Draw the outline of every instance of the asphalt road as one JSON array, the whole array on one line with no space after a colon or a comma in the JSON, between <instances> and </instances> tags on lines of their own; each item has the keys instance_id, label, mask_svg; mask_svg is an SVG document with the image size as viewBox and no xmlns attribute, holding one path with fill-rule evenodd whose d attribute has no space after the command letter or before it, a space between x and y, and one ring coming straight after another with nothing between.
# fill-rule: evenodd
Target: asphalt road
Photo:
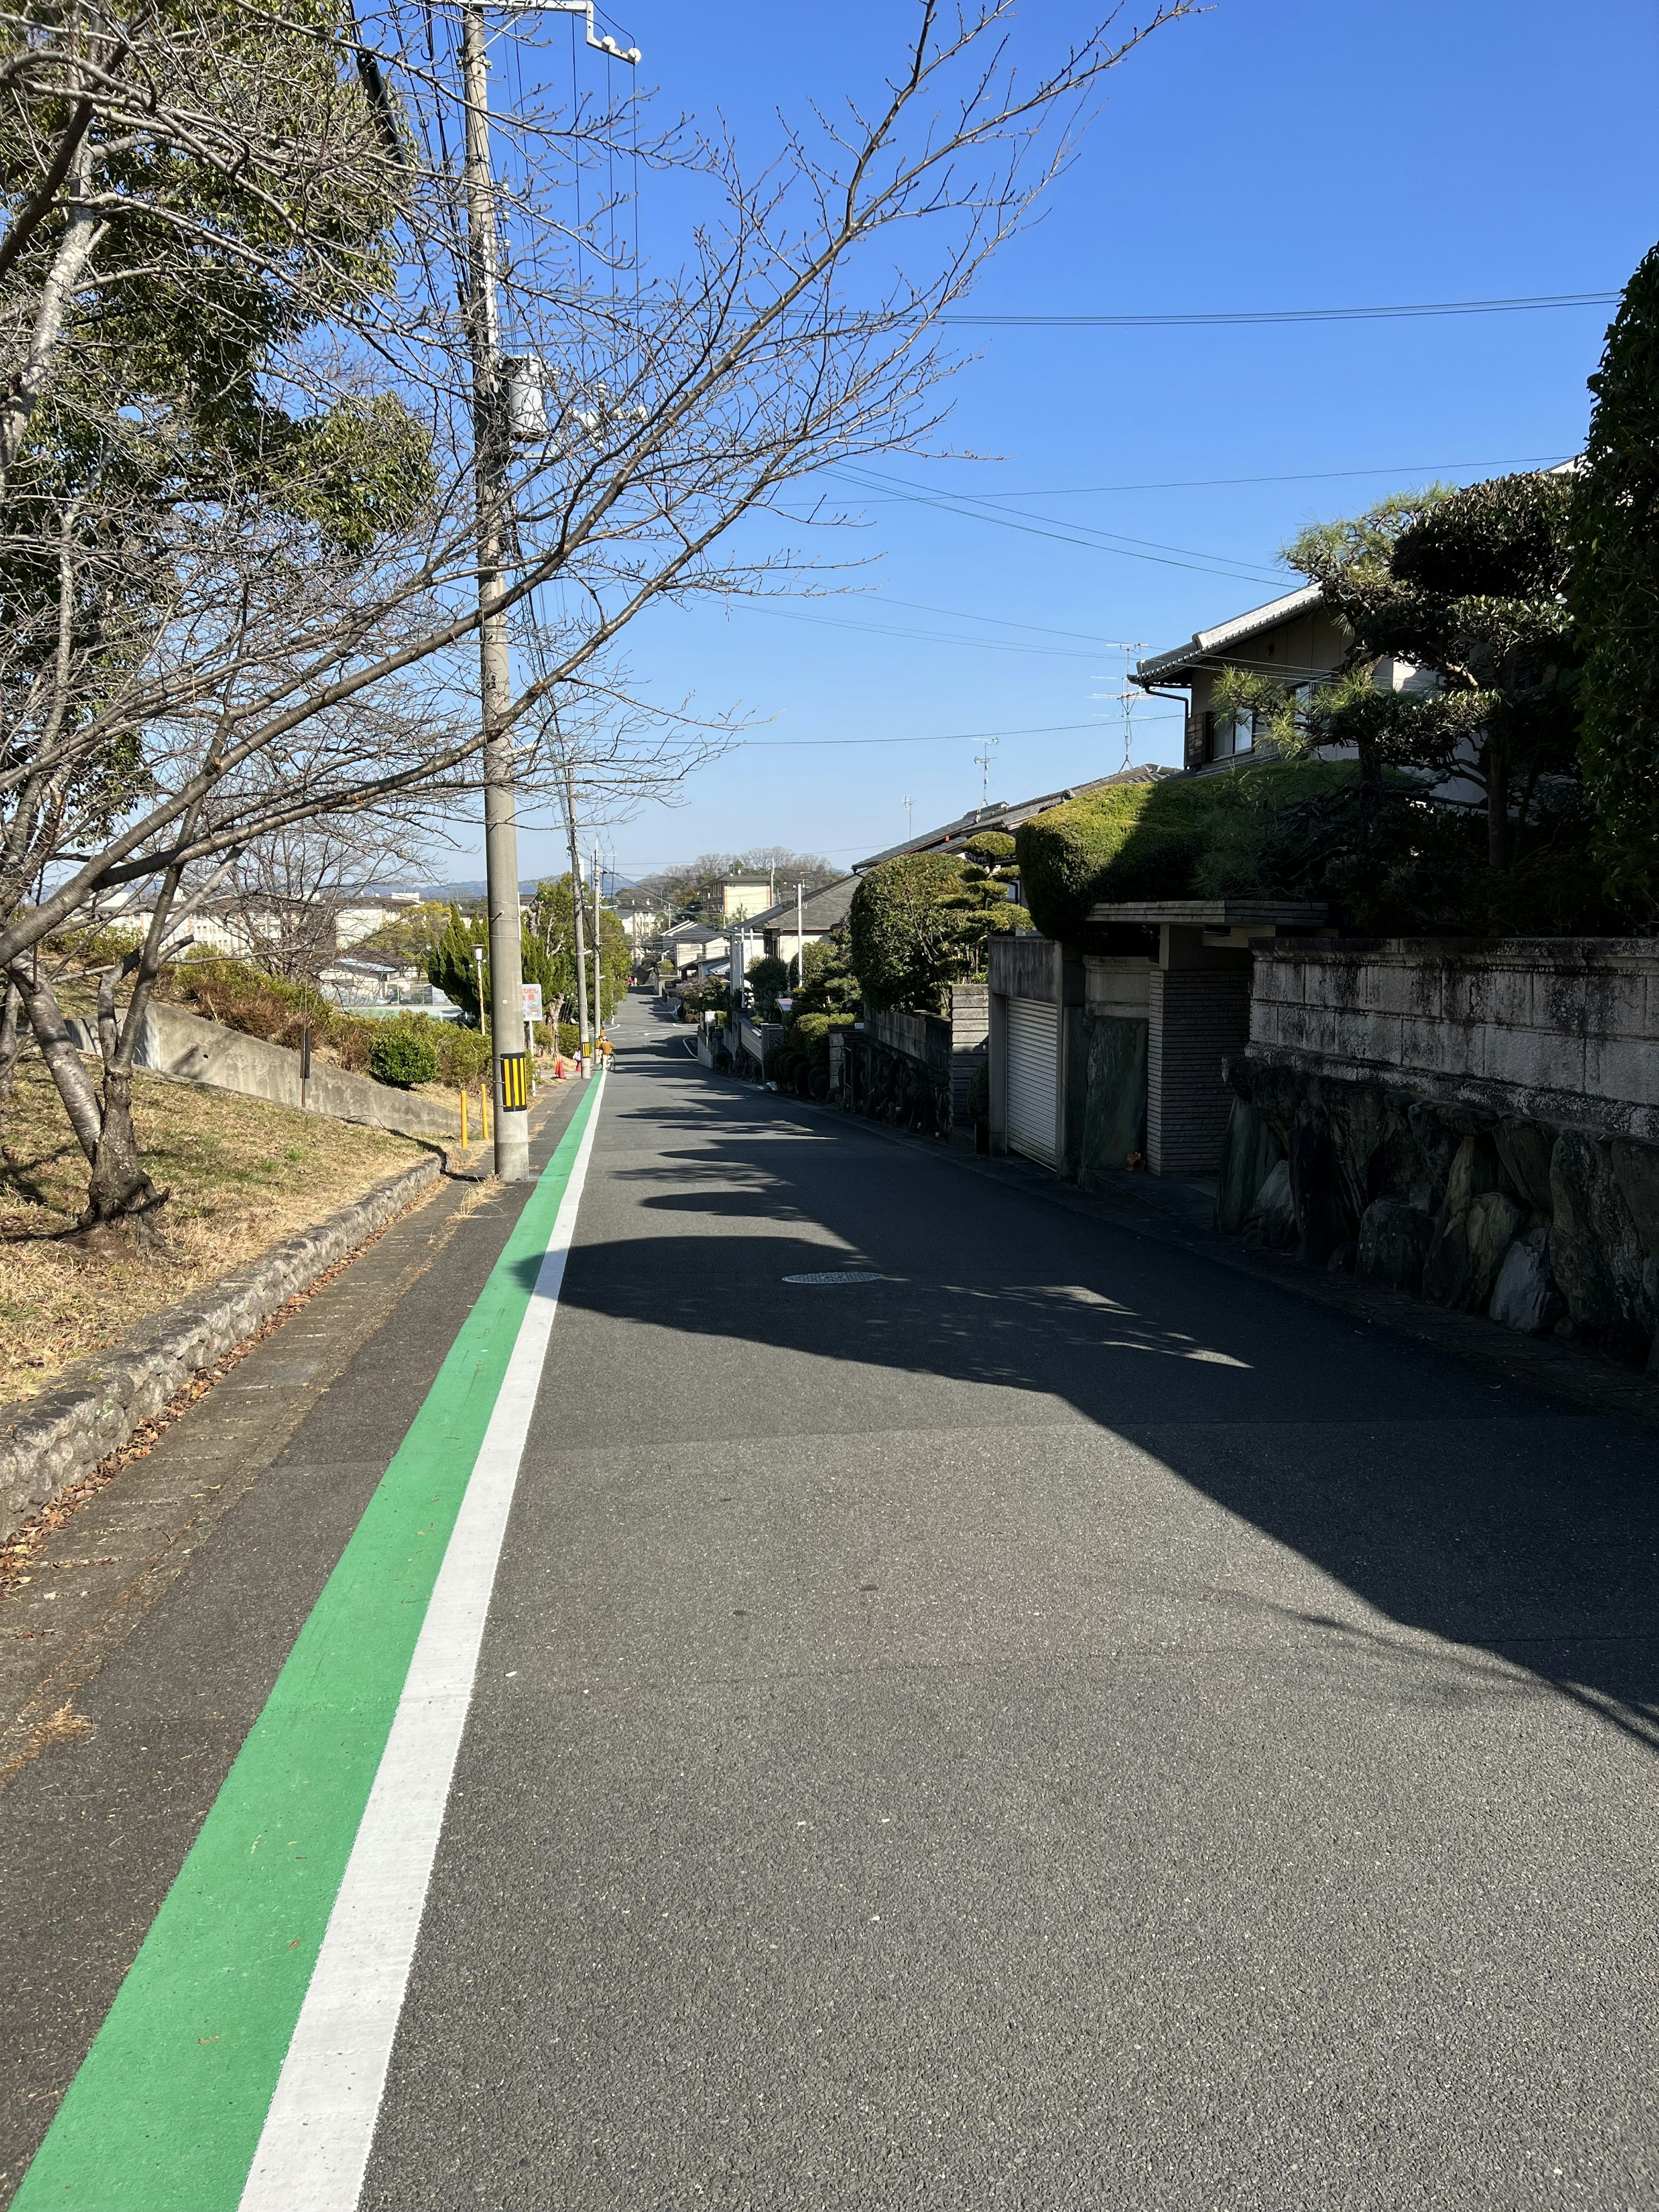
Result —
<instances>
[{"instance_id":1,"label":"asphalt road","mask_svg":"<svg viewBox=\"0 0 1659 2212\"><path fill-rule=\"evenodd\" d=\"M610 1079L362 2201L369 2207L663 2212L692 2207L1180 2208L1650 2208L1659 2202L1659 1894L1655 1852L1659 1776L1659 1501L1651 1445L1618 1424L1560 1410L1188 1254L1095 1223L941 1152L705 1075L644 1008L631 1010ZM95 1686L100 1737L50 1753L0 1803L17 1871L51 1844L98 1823L98 1772L136 1713L173 1726L200 1805L222 1739L160 1670L225 1655L215 1713L250 1714L325 1558L272 1560L278 1522L257 1486ZM385 1463L362 1353L308 1417L295 1480L331 1530ZM52 2045L89 2037L107 2000L108 1964L31 2015ZM131 1884L104 1869L94 1911L135 1924L167 1871L158 1844ZM410 1387L442 1356L436 1283L399 1353Z\"/></svg>"}]
</instances>

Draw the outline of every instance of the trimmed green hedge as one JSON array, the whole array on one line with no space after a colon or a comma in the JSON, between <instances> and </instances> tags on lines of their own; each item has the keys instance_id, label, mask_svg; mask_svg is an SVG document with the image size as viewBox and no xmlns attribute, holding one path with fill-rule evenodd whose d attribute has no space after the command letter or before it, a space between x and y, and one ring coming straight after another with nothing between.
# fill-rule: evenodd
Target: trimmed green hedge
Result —
<instances>
[{"instance_id":1,"label":"trimmed green hedge","mask_svg":"<svg viewBox=\"0 0 1659 2212\"><path fill-rule=\"evenodd\" d=\"M939 854L912 854L880 863L863 876L851 902L848 919L851 964L872 1006L938 1012L945 985L959 969L963 956L964 871L961 860Z\"/></svg>"},{"instance_id":2,"label":"trimmed green hedge","mask_svg":"<svg viewBox=\"0 0 1659 2212\"><path fill-rule=\"evenodd\" d=\"M1023 823L1016 833L1020 879L1036 929L1050 939L1075 939L1096 902L1193 896L1195 872L1209 842L1222 777L1119 786L1066 802Z\"/></svg>"},{"instance_id":3,"label":"trimmed green hedge","mask_svg":"<svg viewBox=\"0 0 1659 2212\"><path fill-rule=\"evenodd\" d=\"M392 1021L386 1023L370 1047L370 1070L375 1079L383 1084L405 1089L436 1079L439 1068L438 1054L431 1040L413 1029Z\"/></svg>"}]
</instances>

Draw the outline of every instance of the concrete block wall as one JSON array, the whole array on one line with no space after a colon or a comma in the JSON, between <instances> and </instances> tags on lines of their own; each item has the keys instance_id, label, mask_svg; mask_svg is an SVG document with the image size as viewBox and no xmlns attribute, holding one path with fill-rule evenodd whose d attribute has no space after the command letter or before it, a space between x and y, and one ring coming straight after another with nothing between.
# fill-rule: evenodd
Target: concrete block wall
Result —
<instances>
[{"instance_id":1,"label":"concrete block wall","mask_svg":"<svg viewBox=\"0 0 1659 2212\"><path fill-rule=\"evenodd\" d=\"M302 1105L300 1054L164 1004L152 1003L145 1015L136 1056L137 1066L295 1109ZM409 1134L451 1137L459 1130L459 1113L451 1106L403 1091L315 1059L302 1092L307 1110ZM95 1028L90 1021L77 1019L68 1024L82 1051L98 1052Z\"/></svg>"},{"instance_id":2,"label":"concrete block wall","mask_svg":"<svg viewBox=\"0 0 1659 2212\"><path fill-rule=\"evenodd\" d=\"M1649 940L1511 939L1487 945L1408 939L1361 945L1275 944L1256 949L1250 1013L1250 1049L1309 1073L1410 1090L1425 1097L1573 1127L1659 1140L1659 945Z\"/></svg>"},{"instance_id":3,"label":"concrete block wall","mask_svg":"<svg viewBox=\"0 0 1659 2212\"><path fill-rule=\"evenodd\" d=\"M1148 1167L1154 1175L1210 1176L1218 1170L1231 1107L1231 1094L1221 1073L1224 1055L1242 1047L1251 1032L1250 971L1241 963L1226 967L1154 968L1149 973L1146 1149Z\"/></svg>"},{"instance_id":4,"label":"concrete block wall","mask_svg":"<svg viewBox=\"0 0 1659 2212\"><path fill-rule=\"evenodd\" d=\"M969 1097L975 1070L985 1061L988 1054L990 1015L988 986L981 983L963 982L952 985L951 995L951 1074L952 1121L958 1127L971 1127Z\"/></svg>"}]
</instances>

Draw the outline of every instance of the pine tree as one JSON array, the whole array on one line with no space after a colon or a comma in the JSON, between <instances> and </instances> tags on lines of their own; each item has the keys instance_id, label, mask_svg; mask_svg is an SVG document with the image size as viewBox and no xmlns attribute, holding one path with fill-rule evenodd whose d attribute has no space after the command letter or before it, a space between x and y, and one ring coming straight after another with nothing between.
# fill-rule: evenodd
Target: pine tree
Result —
<instances>
[{"instance_id":1,"label":"pine tree","mask_svg":"<svg viewBox=\"0 0 1659 2212\"><path fill-rule=\"evenodd\" d=\"M1582 756L1587 789L1599 821L1599 850L1613 891L1651 909L1659 904L1659 246L1654 247L1633 273L1609 331L1600 370L1589 382L1596 398L1583 465L1576 481L1571 525L1573 562L1572 604L1583 650Z\"/></svg>"}]
</instances>

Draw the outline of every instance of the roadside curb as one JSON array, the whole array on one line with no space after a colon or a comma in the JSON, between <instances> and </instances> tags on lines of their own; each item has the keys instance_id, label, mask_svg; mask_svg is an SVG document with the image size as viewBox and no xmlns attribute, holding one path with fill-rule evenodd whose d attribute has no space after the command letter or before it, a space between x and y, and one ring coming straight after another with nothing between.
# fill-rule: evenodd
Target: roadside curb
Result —
<instances>
[{"instance_id":1,"label":"roadside curb","mask_svg":"<svg viewBox=\"0 0 1659 2212\"><path fill-rule=\"evenodd\" d=\"M0 1540L9 1535L61 1491L121 1448L143 1422L154 1419L194 1376L244 1342L271 1315L438 1183L444 1168L434 1153L371 1189L362 1198L175 1304L149 1316L109 1352L71 1364L42 1392L23 1401L0 1424Z\"/></svg>"}]
</instances>

